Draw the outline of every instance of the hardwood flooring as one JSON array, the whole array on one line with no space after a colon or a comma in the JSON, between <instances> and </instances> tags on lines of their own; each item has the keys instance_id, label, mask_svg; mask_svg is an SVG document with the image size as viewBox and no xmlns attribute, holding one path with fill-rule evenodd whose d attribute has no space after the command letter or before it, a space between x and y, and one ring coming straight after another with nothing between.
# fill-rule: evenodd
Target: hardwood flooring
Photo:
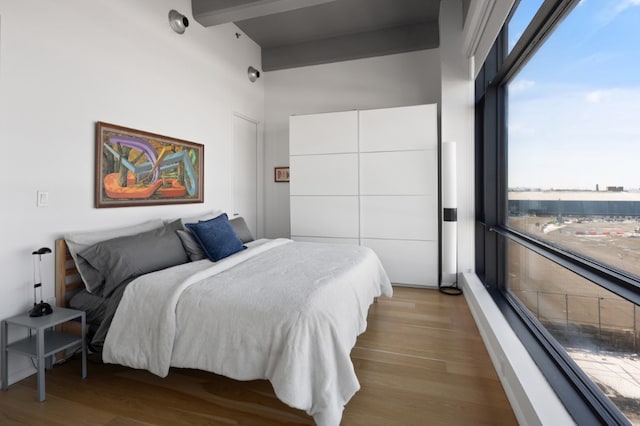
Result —
<instances>
[{"instance_id":1,"label":"hardwood flooring","mask_svg":"<svg viewBox=\"0 0 640 426\"><path fill-rule=\"evenodd\" d=\"M342 425L516 425L516 420L463 297L446 296L434 290L395 287L394 298L379 298L369 311L367 331L359 337L351 356L362 388L345 407ZM5 425L183 425L312 425L312 419L303 412L289 407L277 399L269 382L262 380L241 382L198 370L172 369L168 377L160 378L148 372L89 361L87 380L80 379L80 359L73 359L46 373L46 402L37 402L36 377L32 376L11 386L7 392L0 391L0 424Z\"/></svg>"}]
</instances>

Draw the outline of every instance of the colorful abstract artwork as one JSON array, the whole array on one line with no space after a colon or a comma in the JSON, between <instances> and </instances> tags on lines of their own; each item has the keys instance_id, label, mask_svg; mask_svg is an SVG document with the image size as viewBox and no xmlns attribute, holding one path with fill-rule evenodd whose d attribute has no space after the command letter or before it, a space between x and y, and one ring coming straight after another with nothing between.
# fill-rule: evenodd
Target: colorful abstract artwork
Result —
<instances>
[{"instance_id":1,"label":"colorful abstract artwork","mask_svg":"<svg viewBox=\"0 0 640 426\"><path fill-rule=\"evenodd\" d=\"M204 145L102 122L97 122L96 133L96 150L95 203L97 208L189 203L203 203L203 165Z\"/></svg>"}]
</instances>

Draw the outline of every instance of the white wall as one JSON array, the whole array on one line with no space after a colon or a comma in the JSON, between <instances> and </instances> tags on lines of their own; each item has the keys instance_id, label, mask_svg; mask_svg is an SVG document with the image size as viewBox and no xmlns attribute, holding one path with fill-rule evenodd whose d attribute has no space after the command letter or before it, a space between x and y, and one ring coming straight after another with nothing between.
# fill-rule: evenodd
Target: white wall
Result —
<instances>
[{"instance_id":1,"label":"white wall","mask_svg":"<svg viewBox=\"0 0 640 426\"><path fill-rule=\"evenodd\" d=\"M0 125L2 190L0 249L0 319L28 310L32 301L32 251L42 246L53 247L54 240L67 231L106 228L137 222L153 217L172 218L215 208L232 210L231 160L232 112L238 112L262 122L264 118L264 79L250 84L245 72L250 64L260 69L260 48L247 37L236 38L233 23L206 29L192 19L190 0L56 0L0 0ZM205 144L205 203L176 206L94 209L94 130L96 121L103 121ZM167 16L170 9L176 9L189 17L191 24L182 36L170 30ZM53 297L54 270L52 254L43 259L44 298ZM10 357L10 381L33 371L24 357ZM49 191L49 208L36 208L36 190ZM19 337L20 333L12 332L9 340Z\"/></svg>"},{"instance_id":2,"label":"white wall","mask_svg":"<svg viewBox=\"0 0 640 426\"><path fill-rule=\"evenodd\" d=\"M470 60L470 73L475 78L478 74L494 42L509 14L516 0L475 0L470 2L463 32L464 44L464 51Z\"/></svg>"},{"instance_id":3,"label":"white wall","mask_svg":"<svg viewBox=\"0 0 640 426\"><path fill-rule=\"evenodd\" d=\"M265 201L266 237L288 237L290 233L289 212L289 184L273 182L273 167L289 165L289 115L360 109L368 109L440 102L440 60L438 48L422 51L277 71L264 73L265 85Z\"/></svg>"},{"instance_id":4,"label":"white wall","mask_svg":"<svg viewBox=\"0 0 640 426\"><path fill-rule=\"evenodd\" d=\"M457 146L457 183L458 217L457 237L458 243L458 272L470 272L475 271L474 225L475 221L474 186L474 82L469 71L469 61L465 53L463 38L463 24L462 5L460 0L441 0L439 23L440 31L440 49L442 80L441 105L441 141L455 141ZM443 281L452 282L455 277L443 277Z\"/></svg>"}]
</instances>

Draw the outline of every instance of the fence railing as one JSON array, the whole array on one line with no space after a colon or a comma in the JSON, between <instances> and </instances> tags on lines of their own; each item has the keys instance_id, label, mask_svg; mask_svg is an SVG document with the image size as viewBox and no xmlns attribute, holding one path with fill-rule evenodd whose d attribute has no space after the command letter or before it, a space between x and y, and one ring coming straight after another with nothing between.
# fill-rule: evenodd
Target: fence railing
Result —
<instances>
[{"instance_id":1,"label":"fence railing","mask_svg":"<svg viewBox=\"0 0 640 426\"><path fill-rule=\"evenodd\" d=\"M624 299L612 297L589 296L550 291L532 290L517 290L511 289L512 293L516 295L539 321L564 345L592 350L640 353L640 344L638 306Z\"/></svg>"}]
</instances>

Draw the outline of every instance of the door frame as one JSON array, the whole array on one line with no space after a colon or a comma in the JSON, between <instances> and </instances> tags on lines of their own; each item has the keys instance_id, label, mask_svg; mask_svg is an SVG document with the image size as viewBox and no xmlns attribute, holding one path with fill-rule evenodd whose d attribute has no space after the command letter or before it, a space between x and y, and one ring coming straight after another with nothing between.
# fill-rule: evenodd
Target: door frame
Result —
<instances>
[{"instance_id":1,"label":"door frame","mask_svg":"<svg viewBox=\"0 0 640 426\"><path fill-rule=\"evenodd\" d=\"M256 186L257 190L256 209L256 226L257 228L255 238L263 238L265 234L264 225L265 220L264 189L265 184L264 173L264 150L263 123L245 114L233 110L232 117L232 141L235 145L236 138L234 120L238 118L248 121L256 125L256 140L257 144L256 159ZM235 164L235 147L231 151L232 159L232 164ZM234 209L236 200L234 192L233 197ZM233 181L232 188L234 183Z\"/></svg>"}]
</instances>

